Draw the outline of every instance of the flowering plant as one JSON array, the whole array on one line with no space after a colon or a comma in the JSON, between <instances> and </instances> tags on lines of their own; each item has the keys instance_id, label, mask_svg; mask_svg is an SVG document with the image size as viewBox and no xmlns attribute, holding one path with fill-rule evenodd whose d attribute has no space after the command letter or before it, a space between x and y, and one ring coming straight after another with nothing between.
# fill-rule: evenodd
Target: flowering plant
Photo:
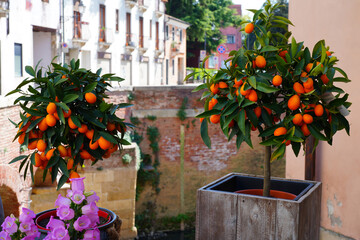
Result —
<instances>
[{"instance_id":1,"label":"flowering plant","mask_svg":"<svg viewBox=\"0 0 360 240\"><path fill-rule=\"evenodd\" d=\"M71 60L70 65L61 65L53 63L44 77L41 69L34 69L30 66L25 67L26 72L32 77L21 82L16 89L6 95L20 94L13 104L19 104L22 110L20 114L21 121L17 123L12 122L19 131L13 140L17 139L21 146L34 151L29 154L16 157L10 163L21 161L20 170L24 168L25 175L29 171L34 181L33 167L44 169L43 180L49 171L54 182L58 175L61 176L58 182L58 189L70 178L80 177L77 173L78 167L83 165L85 159L90 159L94 164L99 160L107 159L115 151L125 145L130 144L123 138L127 127L131 125L115 115L118 109L132 106L126 103L116 104L104 102L107 97L106 92L111 85L108 81L123 81L123 79L112 74L100 75L101 68L95 73L79 67L80 61ZM27 92L23 89L27 85Z\"/></svg>"},{"instance_id":2,"label":"flowering plant","mask_svg":"<svg viewBox=\"0 0 360 240\"><path fill-rule=\"evenodd\" d=\"M0 239L3 240L17 240L21 239L28 240L34 240L34 239L39 237L40 233L34 222L35 214L34 212L29 209L25 208L22 208L22 213L19 218L20 219L16 219L14 216L10 216L6 217L2 225L1 226L3 230L0 233Z\"/></svg>"},{"instance_id":3,"label":"flowering plant","mask_svg":"<svg viewBox=\"0 0 360 240\"><path fill-rule=\"evenodd\" d=\"M84 187L83 178L74 178L70 179L71 183L71 190L68 190L66 198L59 194L55 202L56 214L59 219L57 219L51 216L50 220L46 226L50 231L46 237L47 240L60 239L66 240L71 239L100 239L100 232L97 227L100 222L98 213L99 209L95 203L100 199L94 191L88 192L84 192Z\"/></svg>"}]
</instances>

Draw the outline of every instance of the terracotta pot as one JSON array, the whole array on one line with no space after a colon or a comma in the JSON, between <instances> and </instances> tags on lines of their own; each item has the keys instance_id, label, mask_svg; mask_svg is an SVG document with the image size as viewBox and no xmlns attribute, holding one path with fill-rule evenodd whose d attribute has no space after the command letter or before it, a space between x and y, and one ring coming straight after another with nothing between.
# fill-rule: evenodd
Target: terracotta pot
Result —
<instances>
[{"instance_id":1,"label":"terracotta pot","mask_svg":"<svg viewBox=\"0 0 360 240\"><path fill-rule=\"evenodd\" d=\"M283 199L294 200L296 197L296 195L282 191L274 190L270 190L270 197ZM263 196L263 189L244 189L246 190L241 190L235 192L237 193L246 194L259 196Z\"/></svg>"},{"instance_id":2,"label":"terracotta pot","mask_svg":"<svg viewBox=\"0 0 360 240\"><path fill-rule=\"evenodd\" d=\"M101 217L107 219L106 223L99 225L98 228L100 232L101 239L109 239L106 230L107 229L113 226L116 219L116 214L110 210L103 208L99 208L99 213L98 211L99 217ZM56 209L50 209L36 214L35 223L41 233L40 239L42 239L46 237L50 229L46 229L46 226L41 226L41 221L45 219L50 219L51 216L56 217Z\"/></svg>"}]
</instances>

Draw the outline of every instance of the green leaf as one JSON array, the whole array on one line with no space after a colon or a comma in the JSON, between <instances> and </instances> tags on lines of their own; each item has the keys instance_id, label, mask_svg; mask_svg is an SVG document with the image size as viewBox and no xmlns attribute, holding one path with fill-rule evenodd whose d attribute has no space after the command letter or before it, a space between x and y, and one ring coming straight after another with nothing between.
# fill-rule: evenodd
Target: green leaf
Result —
<instances>
[{"instance_id":1,"label":"green leaf","mask_svg":"<svg viewBox=\"0 0 360 240\"><path fill-rule=\"evenodd\" d=\"M271 93L279 91L279 89L268 85L264 83L260 82L258 82L257 85L257 90L258 90L265 93Z\"/></svg>"},{"instance_id":2,"label":"green leaf","mask_svg":"<svg viewBox=\"0 0 360 240\"><path fill-rule=\"evenodd\" d=\"M296 41L294 37L292 37L291 48L291 56L293 59L296 55L297 51L297 45Z\"/></svg>"},{"instance_id":3,"label":"green leaf","mask_svg":"<svg viewBox=\"0 0 360 240\"><path fill-rule=\"evenodd\" d=\"M125 80L125 79L120 77L114 76L113 76L109 78L105 81L115 81L120 82Z\"/></svg>"},{"instance_id":4,"label":"green leaf","mask_svg":"<svg viewBox=\"0 0 360 240\"><path fill-rule=\"evenodd\" d=\"M26 66L25 69L26 72L30 75L34 77L36 76L36 74L34 70L31 66Z\"/></svg>"},{"instance_id":5,"label":"green leaf","mask_svg":"<svg viewBox=\"0 0 360 240\"><path fill-rule=\"evenodd\" d=\"M207 89L207 86L205 82L204 84L202 84L198 86L193 90L192 91L192 92L196 92L203 89Z\"/></svg>"},{"instance_id":6,"label":"green leaf","mask_svg":"<svg viewBox=\"0 0 360 240\"><path fill-rule=\"evenodd\" d=\"M335 77L337 78L333 78L333 82L342 82L347 83L352 81L347 78L341 77Z\"/></svg>"},{"instance_id":7,"label":"green leaf","mask_svg":"<svg viewBox=\"0 0 360 240\"><path fill-rule=\"evenodd\" d=\"M256 78L253 76L252 76L248 78L248 81L251 86L256 89L257 89L257 85Z\"/></svg>"},{"instance_id":8,"label":"green leaf","mask_svg":"<svg viewBox=\"0 0 360 240\"><path fill-rule=\"evenodd\" d=\"M211 109L213 110L206 111L196 116L196 118L206 118L211 116L212 115L216 115L221 113L221 110Z\"/></svg>"},{"instance_id":9,"label":"green leaf","mask_svg":"<svg viewBox=\"0 0 360 240\"><path fill-rule=\"evenodd\" d=\"M32 115L33 116L43 116L44 114L38 111L34 110L30 108L25 107L23 104L20 104L20 107L26 112ZM25 122L24 124L26 124Z\"/></svg>"},{"instance_id":10,"label":"green leaf","mask_svg":"<svg viewBox=\"0 0 360 240\"><path fill-rule=\"evenodd\" d=\"M66 124L65 118L63 112L61 108L57 108L57 113L60 120L63 124Z\"/></svg>"},{"instance_id":11,"label":"green leaf","mask_svg":"<svg viewBox=\"0 0 360 240\"><path fill-rule=\"evenodd\" d=\"M310 132L314 137L320 140L324 141L328 141L328 139L316 128L313 124L309 124L307 125Z\"/></svg>"},{"instance_id":12,"label":"green leaf","mask_svg":"<svg viewBox=\"0 0 360 240\"><path fill-rule=\"evenodd\" d=\"M85 93L87 93L93 91L96 87L98 83L96 82L94 82L89 84L85 87L84 92Z\"/></svg>"},{"instance_id":13,"label":"green leaf","mask_svg":"<svg viewBox=\"0 0 360 240\"><path fill-rule=\"evenodd\" d=\"M284 22L285 22L290 25L294 26L290 20L284 17L280 16L274 16L274 18L275 18Z\"/></svg>"},{"instance_id":14,"label":"green leaf","mask_svg":"<svg viewBox=\"0 0 360 240\"><path fill-rule=\"evenodd\" d=\"M66 104L67 103L69 103L79 98L79 95L77 94L67 94L67 96L66 94L62 100L62 102Z\"/></svg>"},{"instance_id":15,"label":"green leaf","mask_svg":"<svg viewBox=\"0 0 360 240\"><path fill-rule=\"evenodd\" d=\"M279 51L279 48L269 45L268 45L264 47L263 47L260 52L263 53L264 52Z\"/></svg>"},{"instance_id":16,"label":"green leaf","mask_svg":"<svg viewBox=\"0 0 360 240\"><path fill-rule=\"evenodd\" d=\"M193 77L196 73L195 71L189 74L184 78L183 82L186 82L189 78ZM193 91L195 91L194 89Z\"/></svg>"},{"instance_id":17,"label":"green leaf","mask_svg":"<svg viewBox=\"0 0 360 240\"><path fill-rule=\"evenodd\" d=\"M36 127L39 122L43 120L43 118L41 118L31 121L31 123L26 131L26 133L30 132L34 127Z\"/></svg>"},{"instance_id":18,"label":"green leaf","mask_svg":"<svg viewBox=\"0 0 360 240\"><path fill-rule=\"evenodd\" d=\"M262 145L265 146L272 146L278 144L278 141L276 141L276 138L272 137L270 138L269 138L259 143Z\"/></svg>"},{"instance_id":19,"label":"green leaf","mask_svg":"<svg viewBox=\"0 0 360 240\"><path fill-rule=\"evenodd\" d=\"M237 135L236 142L237 149L239 149L242 143L245 139L244 140L244 136L240 130Z\"/></svg>"},{"instance_id":20,"label":"green leaf","mask_svg":"<svg viewBox=\"0 0 360 240\"><path fill-rule=\"evenodd\" d=\"M296 65L294 75L296 75L296 76L301 74L302 70L304 67L305 63L305 59L301 59L301 61Z\"/></svg>"},{"instance_id":21,"label":"green leaf","mask_svg":"<svg viewBox=\"0 0 360 240\"><path fill-rule=\"evenodd\" d=\"M120 108L125 108L133 106L133 104L129 103L121 103L117 105L119 109Z\"/></svg>"},{"instance_id":22,"label":"green leaf","mask_svg":"<svg viewBox=\"0 0 360 240\"><path fill-rule=\"evenodd\" d=\"M21 91L21 89L15 89L11 91L4 96L8 96Z\"/></svg>"},{"instance_id":23,"label":"green leaf","mask_svg":"<svg viewBox=\"0 0 360 240\"><path fill-rule=\"evenodd\" d=\"M76 126L80 128L81 127L81 123L77 116L73 115L69 116L71 117L71 119Z\"/></svg>"},{"instance_id":24,"label":"green leaf","mask_svg":"<svg viewBox=\"0 0 360 240\"><path fill-rule=\"evenodd\" d=\"M263 9L258 9L260 10L257 10L253 17L253 22L255 22L258 18L261 13L262 13Z\"/></svg>"},{"instance_id":25,"label":"green leaf","mask_svg":"<svg viewBox=\"0 0 360 240\"><path fill-rule=\"evenodd\" d=\"M18 156L11 160L9 163L10 164L14 163L21 160L26 159L30 156L27 155L22 155Z\"/></svg>"},{"instance_id":26,"label":"green leaf","mask_svg":"<svg viewBox=\"0 0 360 240\"><path fill-rule=\"evenodd\" d=\"M206 146L210 149L211 147L211 141L208 135L208 124L206 120L204 119L201 124L201 135L202 139Z\"/></svg>"},{"instance_id":27,"label":"green leaf","mask_svg":"<svg viewBox=\"0 0 360 240\"><path fill-rule=\"evenodd\" d=\"M54 87L52 83L50 82L48 82L47 87L48 90L50 95L54 100L56 96L56 95Z\"/></svg>"},{"instance_id":28,"label":"green leaf","mask_svg":"<svg viewBox=\"0 0 360 240\"><path fill-rule=\"evenodd\" d=\"M227 116L231 114L238 108L238 103L236 102L234 102L232 103L225 108L222 113L222 116Z\"/></svg>"},{"instance_id":29,"label":"green leaf","mask_svg":"<svg viewBox=\"0 0 360 240\"><path fill-rule=\"evenodd\" d=\"M114 104L106 103L104 100L102 103L101 101L99 108L101 112L105 112L109 110L113 105Z\"/></svg>"},{"instance_id":30,"label":"green leaf","mask_svg":"<svg viewBox=\"0 0 360 240\"><path fill-rule=\"evenodd\" d=\"M346 73L340 68L336 67L332 67L346 78L348 79L348 77Z\"/></svg>"},{"instance_id":31,"label":"green leaf","mask_svg":"<svg viewBox=\"0 0 360 240\"><path fill-rule=\"evenodd\" d=\"M285 153L286 145L287 144L281 144L280 147L275 150L271 156L271 162L277 159L279 159L283 157Z\"/></svg>"},{"instance_id":32,"label":"green leaf","mask_svg":"<svg viewBox=\"0 0 360 240\"><path fill-rule=\"evenodd\" d=\"M243 134L246 135L245 128L245 113L244 109L242 109L239 114L238 117L237 121L240 129Z\"/></svg>"},{"instance_id":33,"label":"green leaf","mask_svg":"<svg viewBox=\"0 0 360 240\"><path fill-rule=\"evenodd\" d=\"M291 142L292 148L295 155L298 156L299 153L301 148L301 144L297 142Z\"/></svg>"},{"instance_id":34,"label":"green leaf","mask_svg":"<svg viewBox=\"0 0 360 240\"><path fill-rule=\"evenodd\" d=\"M57 191L59 191L60 188L65 184L68 179L68 178L64 173L59 180L57 187Z\"/></svg>"},{"instance_id":35,"label":"green leaf","mask_svg":"<svg viewBox=\"0 0 360 240\"><path fill-rule=\"evenodd\" d=\"M59 162L59 167L60 169L63 174L64 175L68 178L69 177L69 173L67 167L67 165L64 159L61 158Z\"/></svg>"},{"instance_id":36,"label":"green leaf","mask_svg":"<svg viewBox=\"0 0 360 240\"><path fill-rule=\"evenodd\" d=\"M106 132L100 131L99 133L102 137L111 142L115 144L117 144L117 142L115 138L110 134Z\"/></svg>"}]
</instances>

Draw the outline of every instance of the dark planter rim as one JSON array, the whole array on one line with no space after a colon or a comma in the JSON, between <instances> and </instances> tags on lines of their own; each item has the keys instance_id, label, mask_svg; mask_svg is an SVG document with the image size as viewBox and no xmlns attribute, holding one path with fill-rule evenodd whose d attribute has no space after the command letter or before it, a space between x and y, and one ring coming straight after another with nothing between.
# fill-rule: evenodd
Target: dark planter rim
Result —
<instances>
[{"instance_id":1,"label":"dark planter rim","mask_svg":"<svg viewBox=\"0 0 360 240\"><path fill-rule=\"evenodd\" d=\"M242 194L240 193L235 193L235 189L233 192L218 190L212 189L224 183L237 176L250 178L257 179L263 179L263 177L264 176L241 173L232 172L224 176L219 178L208 184L200 188L199 190L206 191L222 192L228 194ZM299 195L298 193L296 197L294 200L282 199L280 200L289 201L302 201L302 200L313 187L319 183L319 182L307 180L302 180L290 179L275 177L271 177L271 181L281 181L289 183L304 183L304 182L308 183L308 185ZM247 196L264 198L275 199L277 198L275 198L268 197L253 195L248 195L247 193ZM271 190L275 190L273 189L271 188Z\"/></svg>"},{"instance_id":2,"label":"dark planter rim","mask_svg":"<svg viewBox=\"0 0 360 240\"><path fill-rule=\"evenodd\" d=\"M116 215L114 212L108 209L99 207L99 212L101 211L106 213L110 216L110 220L104 224L99 226L98 227L99 230L104 230L110 227L114 224L115 221L117 216ZM43 227L39 226L37 222L39 217L47 213L55 211L56 213L56 208L52 208L54 209L49 209L36 214L35 221L35 223L39 231L43 233L47 233L50 231L47 229L43 229Z\"/></svg>"}]
</instances>

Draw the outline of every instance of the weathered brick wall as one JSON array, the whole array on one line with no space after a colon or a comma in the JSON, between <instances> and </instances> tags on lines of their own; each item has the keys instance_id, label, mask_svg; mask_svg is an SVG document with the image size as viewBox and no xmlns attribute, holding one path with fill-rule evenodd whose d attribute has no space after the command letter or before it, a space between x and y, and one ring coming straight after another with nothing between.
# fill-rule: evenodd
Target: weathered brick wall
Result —
<instances>
[{"instance_id":1,"label":"weathered brick wall","mask_svg":"<svg viewBox=\"0 0 360 240\"><path fill-rule=\"evenodd\" d=\"M146 129L140 130L147 125L158 127L161 137L159 143L160 173L160 193L154 198L150 186L140 195L140 199L136 204L136 212L141 213L144 209L144 203L150 200L156 201L158 216L175 216L179 214L181 205L180 198L180 126L185 125L184 183L185 205L184 212L195 212L196 190L216 179L231 172L244 172L256 174L262 174L263 147L259 145L258 132L254 132L252 139L254 147L253 150L244 143L238 151L236 148L235 139L228 143L219 126L220 125L209 124L209 133L212 143L212 148L208 149L201 139L200 130L200 121L193 117L202 112L203 108L202 103L198 101L202 93L191 93L195 86L166 86L164 87L134 87L133 93L135 97L134 104L132 108L132 116L139 117L141 121L145 123L139 127L139 132L143 133L144 138L140 146L143 152L147 153L151 153L148 140L146 136ZM187 111L188 117L183 123L176 115L185 97L189 98L186 113ZM273 171L273 175L282 176L284 173L283 162L280 161L273 164L273 168L278 170ZM147 115L154 115L158 117L155 121L151 121L146 118Z\"/></svg>"}]
</instances>

